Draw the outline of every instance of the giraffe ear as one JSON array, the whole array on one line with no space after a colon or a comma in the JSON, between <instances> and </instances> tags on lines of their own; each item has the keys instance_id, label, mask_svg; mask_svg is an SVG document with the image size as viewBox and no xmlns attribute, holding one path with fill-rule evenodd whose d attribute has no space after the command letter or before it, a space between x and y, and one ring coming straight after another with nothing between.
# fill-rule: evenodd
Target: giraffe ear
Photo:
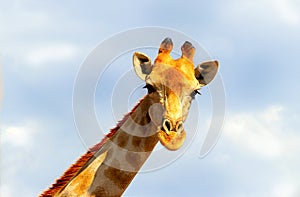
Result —
<instances>
[{"instance_id":1,"label":"giraffe ear","mask_svg":"<svg viewBox=\"0 0 300 197\"><path fill-rule=\"evenodd\" d=\"M145 80L146 76L150 74L152 70L151 60L148 56L144 54L139 52L135 52L133 56L133 63L135 71L139 78L142 78L140 79Z\"/></svg>"},{"instance_id":2,"label":"giraffe ear","mask_svg":"<svg viewBox=\"0 0 300 197\"><path fill-rule=\"evenodd\" d=\"M195 76L197 80L198 80L200 84L205 85L206 85L212 81L216 74L218 70L219 65L218 61L214 60L216 61L210 61L204 62L198 65L195 69Z\"/></svg>"}]
</instances>

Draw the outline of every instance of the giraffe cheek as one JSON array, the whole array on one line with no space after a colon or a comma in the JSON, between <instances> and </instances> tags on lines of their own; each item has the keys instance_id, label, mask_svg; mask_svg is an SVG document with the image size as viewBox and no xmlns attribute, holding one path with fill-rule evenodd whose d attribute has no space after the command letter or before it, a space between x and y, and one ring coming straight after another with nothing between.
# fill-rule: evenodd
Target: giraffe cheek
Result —
<instances>
[{"instance_id":1,"label":"giraffe cheek","mask_svg":"<svg viewBox=\"0 0 300 197\"><path fill-rule=\"evenodd\" d=\"M185 140L186 136L186 135L185 131L180 132L180 133L172 131L171 130L169 134L165 133L167 132L162 131L158 131L158 137L162 145L166 147L169 150L174 151L179 149L183 144Z\"/></svg>"}]
</instances>

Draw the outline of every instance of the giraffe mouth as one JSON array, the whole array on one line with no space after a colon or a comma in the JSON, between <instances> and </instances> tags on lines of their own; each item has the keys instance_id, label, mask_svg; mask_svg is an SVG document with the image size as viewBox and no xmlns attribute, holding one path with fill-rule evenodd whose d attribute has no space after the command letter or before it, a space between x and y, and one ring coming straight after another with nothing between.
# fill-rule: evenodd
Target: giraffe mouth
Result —
<instances>
[{"instance_id":1,"label":"giraffe mouth","mask_svg":"<svg viewBox=\"0 0 300 197\"><path fill-rule=\"evenodd\" d=\"M185 140L186 136L186 132L183 130L180 132L172 131L166 132L162 129L158 131L158 137L162 145L166 147L169 150L174 151L179 149L183 144Z\"/></svg>"}]
</instances>

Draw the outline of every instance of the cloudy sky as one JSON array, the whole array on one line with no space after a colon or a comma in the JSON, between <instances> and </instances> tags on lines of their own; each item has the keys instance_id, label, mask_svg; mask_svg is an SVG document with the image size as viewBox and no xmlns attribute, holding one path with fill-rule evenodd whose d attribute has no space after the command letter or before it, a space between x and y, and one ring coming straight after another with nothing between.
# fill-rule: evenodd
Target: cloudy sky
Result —
<instances>
[{"instance_id":1,"label":"cloudy sky","mask_svg":"<svg viewBox=\"0 0 300 197\"><path fill-rule=\"evenodd\" d=\"M209 53L213 59L218 59L221 67L219 73L224 83L226 98L226 114L221 136L212 151L205 158L200 158L199 153L212 116L208 89L204 89L201 96L195 98L200 107L198 134L181 157L165 167L146 173L138 174L123 196L222 196L239 197L258 196L293 197L300 196L300 133L298 127L300 127L300 94L298 86L300 79L300 65L298 61L300 46L300 3L296 0L255 0L173 1L108 1L104 2L96 1L81 2L67 1L54 1L14 0L8 1L0 0L0 59L2 99L1 106L1 196L7 197L18 196L36 196L64 172L64 170L87 150L74 123L72 100L74 82L81 64L92 50L108 38L120 32L134 28L148 26L157 26L174 29L184 33L200 43ZM105 131L114 126L114 122L126 113L127 109L114 116L108 115L103 126ZM115 61L123 61L122 68L129 71L132 66L129 54ZM144 94L143 90L139 90L130 100L129 109ZM96 92L96 108L100 114L101 103L108 102ZM101 87L109 87L110 80L102 80ZM193 124L196 118L190 117L187 124ZM99 135L97 141L104 137ZM99 85L97 91L101 92Z\"/></svg>"}]
</instances>

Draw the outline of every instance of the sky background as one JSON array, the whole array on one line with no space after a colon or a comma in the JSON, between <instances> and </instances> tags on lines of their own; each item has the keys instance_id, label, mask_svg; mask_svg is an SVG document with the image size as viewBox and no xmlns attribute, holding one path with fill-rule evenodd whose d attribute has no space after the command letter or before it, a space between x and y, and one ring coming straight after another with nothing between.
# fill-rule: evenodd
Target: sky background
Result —
<instances>
[{"instance_id":1,"label":"sky background","mask_svg":"<svg viewBox=\"0 0 300 197\"><path fill-rule=\"evenodd\" d=\"M222 77L226 94L226 115L220 139L212 151L204 158L199 158L200 149L210 118L210 107L205 107L209 100L209 92L204 89L203 96L197 97L197 102L204 107L200 112L201 128L197 137L181 157L166 167L147 173L138 174L123 196L220 196L241 197L256 196L295 197L300 195L300 113L300 93L298 85L300 81L300 65L298 61L300 49L300 2L296 0L258 0L246 1L242 0L182 1L114 1L44 1L16 0L6 1L0 0L0 61L3 92L1 107L1 197L24 196L36 196L64 172L86 149L79 136L74 122L72 106L72 92L77 73L86 56L100 43L116 33L137 27L158 26L175 29L183 32L199 42L220 64L219 73ZM104 129L112 128L121 115L114 118L108 115ZM131 59L119 66L131 68ZM129 107L139 100L135 97L130 100ZM100 96L96 103L96 107L103 102ZM194 123L192 117L187 124Z\"/></svg>"}]
</instances>

